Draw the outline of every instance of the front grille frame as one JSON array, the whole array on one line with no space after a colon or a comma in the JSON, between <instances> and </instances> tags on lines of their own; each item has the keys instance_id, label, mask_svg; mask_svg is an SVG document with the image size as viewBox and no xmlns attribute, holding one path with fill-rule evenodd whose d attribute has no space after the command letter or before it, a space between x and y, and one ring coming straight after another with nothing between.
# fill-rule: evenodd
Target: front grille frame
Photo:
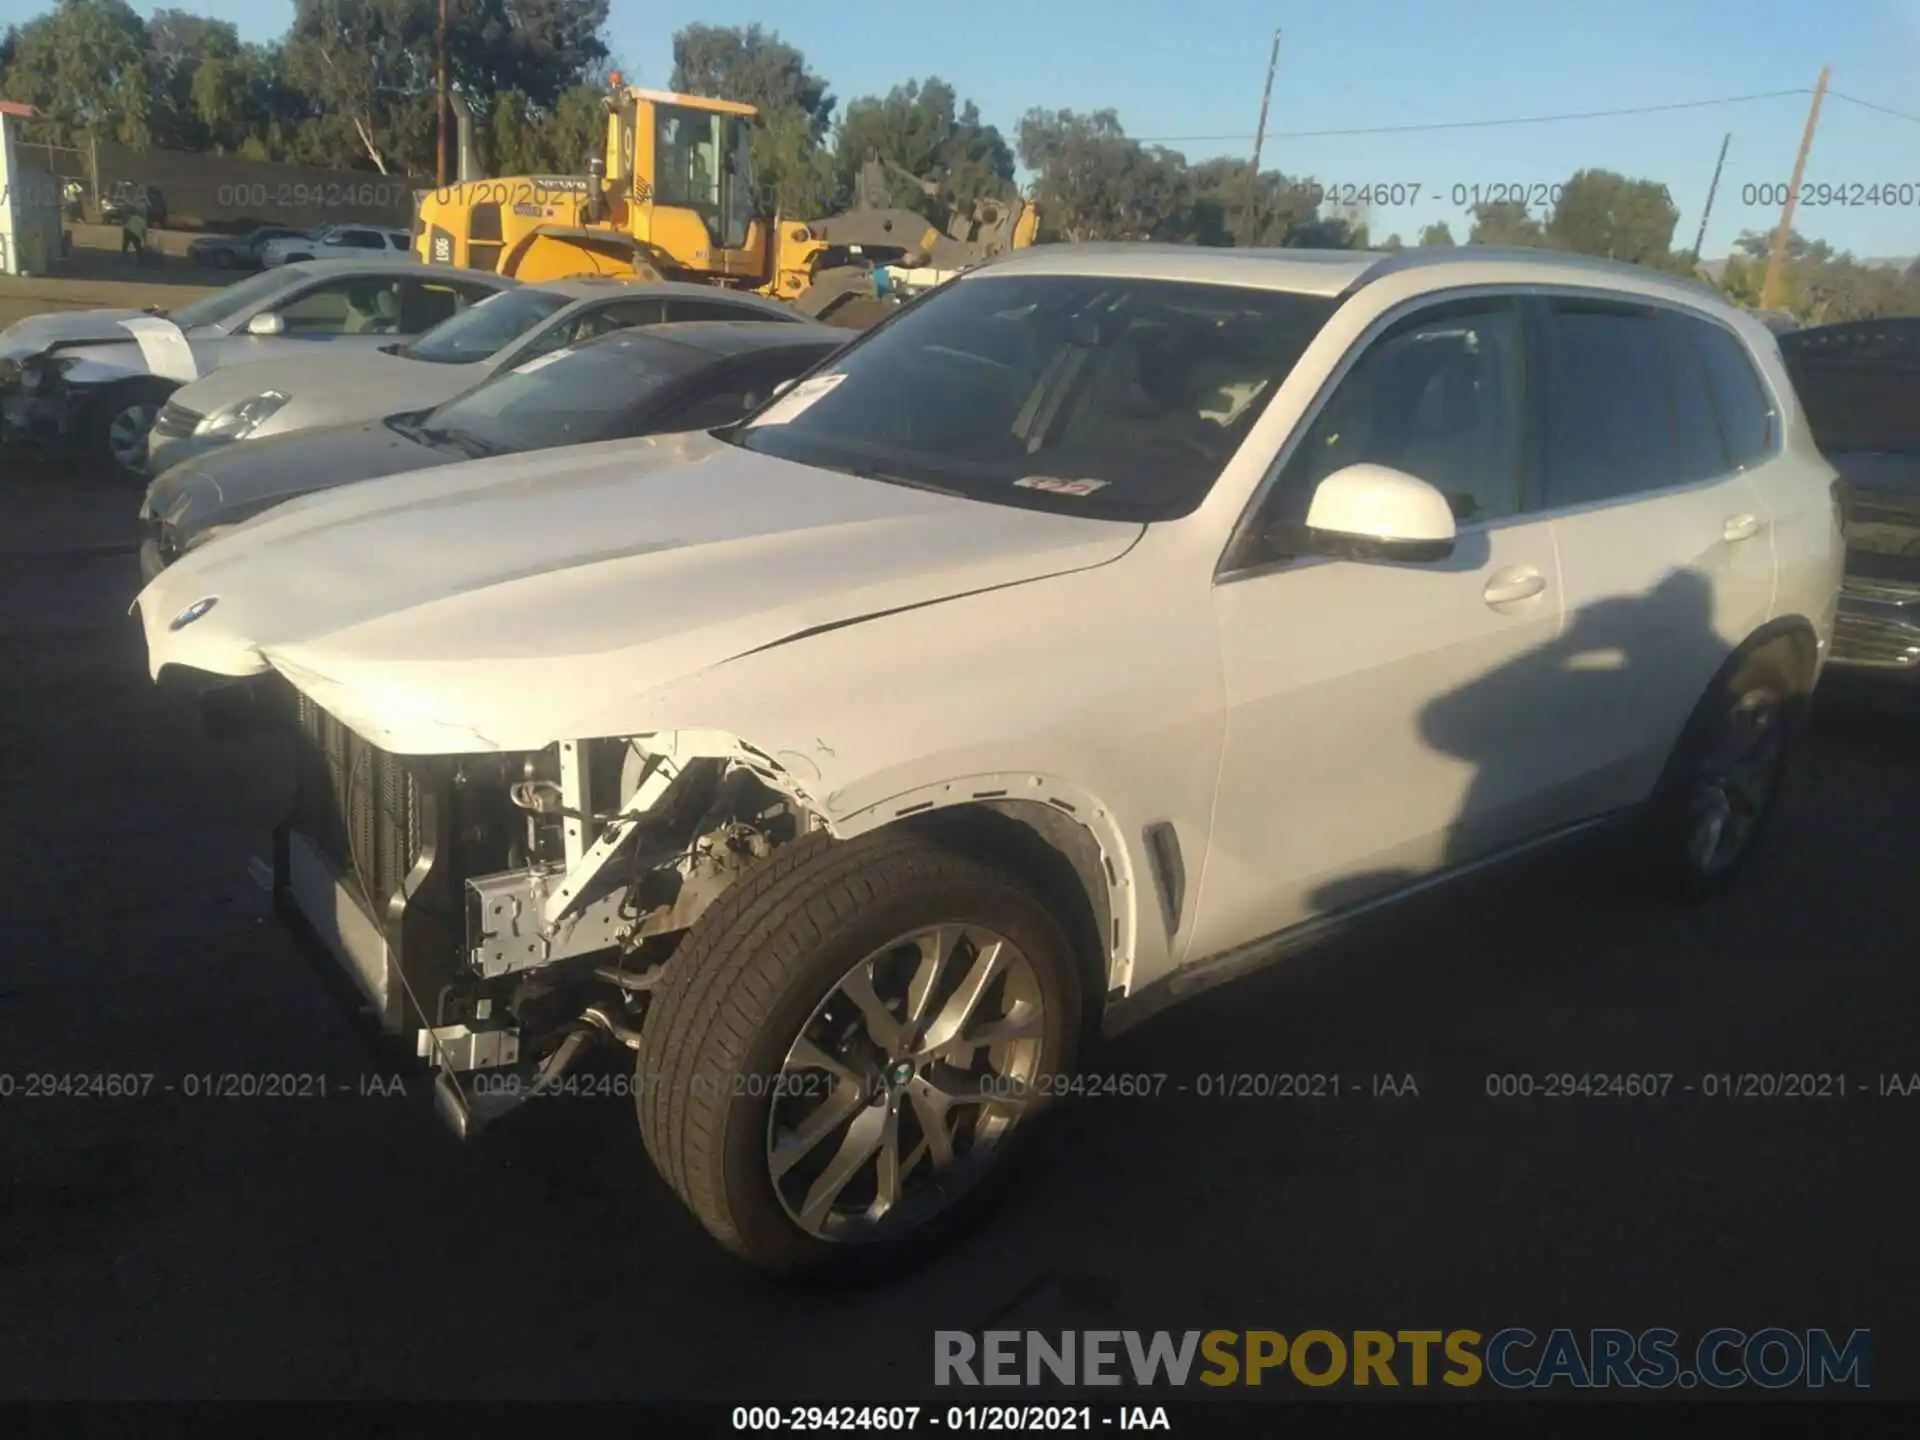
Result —
<instances>
[{"instance_id":1,"label":"front grille frame","mask_svg":"<svg viewBox=\"0 0 1920 1440\"><path fill-rule=\"evenodd\" d=\"M275 843L276 903L282 914L312 931L312 917L300 913L284 861L288 835L297 835L329 869L339 890L378 929L386 947L387 982L375 992L362 983L361 992L383 1031L412 1045L412 1029L437 1022L436 1014L464 962L464 911L453 866L447 863L453 768L443 757L398 756L374 745L296 690L291 703L296 754L293 796ZM342 955L333 959L353 969Z\"/></svg>"}]
</instances>

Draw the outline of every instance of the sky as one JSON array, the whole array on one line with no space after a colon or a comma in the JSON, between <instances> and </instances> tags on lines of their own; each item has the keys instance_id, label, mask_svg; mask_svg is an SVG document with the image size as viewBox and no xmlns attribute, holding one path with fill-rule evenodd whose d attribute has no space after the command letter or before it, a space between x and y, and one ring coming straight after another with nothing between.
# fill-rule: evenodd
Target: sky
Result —
<instances>
[{"instance_id":1,"label":"sky","mask_svg":"<svg viewBox=\"0 0 1920 1440\"><path fill-rule=\"evenodd\" d=\"M1741 233L1778 224L1778 198L1754 188L1788 181L1821 64L1833 67L1805 179L1834 193L1828 204L1801 204L1796 229L1867 258L1920 254L1920 0L1373 0L1354 8L1254 0L994 0L865 9L785 0L613 1L609 40L630 84L664 88L671 73L671 34L685 23L761 24L802 49L842 102L936 73L1010 135L1026 108L1116 109L1129 135L1165 143L1192 158L1250 152L1273 30L1284 32L1261 164L1330 185L1396 187L1403 204L1372 207L1370 233L1413 239L1423 224L1445 219L1464 240L1476 187L1523 187L1538 200L1580 167L1599 166L1667 184L1681 212L1675 246L1692 245L1723 136L1732 135L1702 254L1722 256ZM274 39L291 17L291 4L273 0L181 0L181 7L233 21L248 40ZM1536 118L1770 94L1769 98L1652 113L1551 121ZM1304 133L1518 119L1533 123L1348 135ZM39 0L0 0L0 25L26 20L43 8Z\"/></svg>"}]
</instances>

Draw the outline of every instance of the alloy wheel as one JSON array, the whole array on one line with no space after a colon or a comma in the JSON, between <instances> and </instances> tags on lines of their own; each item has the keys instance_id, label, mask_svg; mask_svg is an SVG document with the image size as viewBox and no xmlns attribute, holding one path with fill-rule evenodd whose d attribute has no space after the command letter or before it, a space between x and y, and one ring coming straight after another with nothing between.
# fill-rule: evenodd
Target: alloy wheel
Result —
<instances>
[{"instance_id":1,"label":"alloy wheel","mask_svg":"<svg viewBox=\"0 0 1920 1440\"><path fill-rule=\"evenodd\" d=\"M869 1242L916 1228L955 1202L990 1170L1000 1145L1036 1102L1033 1087L1046 1059L1045 1001L1035 966L1011 941L981 925L952 923L928 926L892 941L852 966L817 1005L788 1050L772 1097L766 1146L768 1173L781 1204L795 1224L815 1238L837 1242Z\"/></svg>"},{"instance_id":2,"label":"alloy wheel","mask_svg":"<svg viewBox=\"0 0 1920 1440\"><path fill-rule=\"evenodd\" d=\"M1755 833L1777 786L1787 748L1788 726L1782 696L1768 690L1751 690L1738 697L1720 719L1713 738L1694 773L1688 801L1687 850L1691 862L1702 876L1713 876L1731 867L1740 857Z\"/></svg>"},{"instance_id":3,"label":"alloy wheel","mask_svg":"<svg viewBox=\"0 0 1920 1440\"><path fill-rule=\"evenodd\" d=\"M142 474L146 469L148 436L158 416L160 406L143 402L125 406L112 416L107 425L107 445L114 462L122 469L133 474Z\"/></svg>"}]
</instances>

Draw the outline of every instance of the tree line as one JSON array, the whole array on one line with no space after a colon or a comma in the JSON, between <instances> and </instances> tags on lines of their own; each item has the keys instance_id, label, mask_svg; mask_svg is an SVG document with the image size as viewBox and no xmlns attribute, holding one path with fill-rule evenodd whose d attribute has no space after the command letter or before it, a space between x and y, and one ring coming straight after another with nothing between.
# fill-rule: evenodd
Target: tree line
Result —
<instances>
[{"instance_id":1,"label":"tree line","mask_svg":"<svg viewBox=\"0 0 1920 1440\"><path fill-rule=\"evenodd\" d=\"M1128 137L1116 111L1028 110L1007 135L939 76L914 79L843 105L801 50L763 27L688 25L673 35L671 89L747 101L763 112L753 154L766 201L790 216L818 217L849 205L866 159L890 161L888 201L944 221L950 208L1015 193L1016 163L1030 172L1044 239L1403 249L1401 236L1371 237L1364 219L1335 213L1311 178L1251 168L1244 158L1188 156ZM436 163L436 0L296 0L288 33L271 44L244 44L231 24L171 8L144 20L123 0L58 0L52 9L0 36L0 93L40 110L34 139L71 146L87 138L276 161L431 177ZM475 142L491 174L579 173L604 136L602 101L613 65L605 34L609 0L450 0L449 78L476 115ZM1700 258L1673 245L1680 212L1659 182L1585 167L1549 190L1550 206L1494 201L1462 209L1463 242L1445 222L1427 226L1411 243L1533 246L1604 256L1690 275ZM1920 274L1872 267L1797 234L1789 247L1784 306L1812 322L1920 312ZM1747 233L1718 283L1741 303L1756 304L1770 236ZM906 176L940 181L931 197Z\"/></svg>"}]
</instances>

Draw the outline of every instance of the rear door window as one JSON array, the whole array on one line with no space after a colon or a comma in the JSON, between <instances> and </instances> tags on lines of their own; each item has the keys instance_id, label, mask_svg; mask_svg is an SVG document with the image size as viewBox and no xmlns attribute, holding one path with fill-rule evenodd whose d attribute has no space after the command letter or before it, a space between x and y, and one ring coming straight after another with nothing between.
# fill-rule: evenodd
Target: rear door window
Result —
<instances>
[{"instance_id":1,"label":"rear door window","mask_svg":"<svg viewBox=\"0 0 1920 1440\"><path fill-rule=\"evenodd\" d=\"M1725 328L1709 321L1689 318L1686 323L1701 355L1734 465L1747 466L1759 462L1772 450L1777 432L1772 402L1757 375L1744 344Z\"/></svg>"},{"instance_id":2,"label":"rear door window","mask_svg":"<svg viewBox=\"0 0 1920 1440\"><path fill-rule=\"evenodd\" d=\"M472 287L452 285L444 282L407 280L400 283L401 310L400 327L403 334L419 334L452 317L472 296Z\"/></svg>"},{"instance_id":3,"label":"rear door window","mask_svg":"<svg viewBox=\"0 0 1920 1440\"><path fill-rule=\"evenodd\" d=\"M1689 331L1698 322L1669 311L1663 318L1668 340L1669 360L1673 372L1676 427L1676 483L1690 483L1722 475L1736 467L1730 462L1718 410L1708 384L1703 361Z\"/></svg>"},{"instance_id":4,"label":"rear door window","mask_svg":"<svg viewBox=\"0 0 1920 1440\"><path fill-rule=\"evenodd\" d=\"M1557 508L1619 499L1677 484L1679 472L1673 389L1663 327L1656 309L1558 298L1547 302L1543 319L1545 399L1546 403L1544 497L1547 506Z\"/></svg>"}]
</instances>

